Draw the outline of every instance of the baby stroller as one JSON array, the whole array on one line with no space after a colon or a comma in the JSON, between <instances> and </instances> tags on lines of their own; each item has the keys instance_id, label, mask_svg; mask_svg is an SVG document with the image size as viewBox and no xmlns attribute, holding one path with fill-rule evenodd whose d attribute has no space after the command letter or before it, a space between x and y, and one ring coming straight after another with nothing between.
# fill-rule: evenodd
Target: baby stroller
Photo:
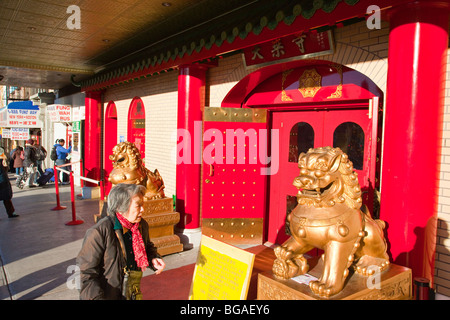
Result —
<instances>
[{"instance_id":1,"label":"baby stroller","mask_svg":"<svg viewBox=\"0 0 450 320\"><path fill-rule=\"evenodd\" d=\"M24 170L23 170L22 174L17 177L16 182L16 186L21 189L23 189L28 178L29 174L26 169Z\"/></svg>"}]
</instances>

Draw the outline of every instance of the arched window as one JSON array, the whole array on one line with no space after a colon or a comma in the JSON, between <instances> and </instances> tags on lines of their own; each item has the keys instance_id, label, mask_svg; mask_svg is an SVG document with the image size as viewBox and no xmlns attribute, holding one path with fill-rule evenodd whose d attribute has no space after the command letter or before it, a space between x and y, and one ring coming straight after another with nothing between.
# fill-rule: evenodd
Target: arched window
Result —
<instances>
[{"instance_id":1,"label":"arched window","mask_svg":"<svg viewBox=\"0 0 450 320\"><path fill-rule=\"evenodd\" d=\"M339 125L335 130L333 134L333 147L338 147L347 154L350 160L353 164L354 169L359 170L363 170L364 152L364 145L365 137L363 129L357 124L353 122L346 122Z\"/></svg>"},{"instance_id":2,"label":"arched window","mask_svg":"<svg viewBox=\"0 0 450 320\"><path fill-rule=\"evenodd\" d=\"M111 156L113 147L118 143L117 122L117 110L114 102L110 101L107 106L105 114L105 119L104 142L104 164L105 174L107 178L110 173L113 169L112 162L109 158L109 154ZM111 183L106 178L105 181L106 194L108 194L111 187Z\"/></svg>"},{"instance_id":3,"label":"arched window","mask_svg":"<svg viewBox=\"0 0 450 320\"><path fill-rule=\"evenodd\" d=\"M299 154L303 152L306 153L309 149L314 147L314 130L311 125L305 122L297 123L291 128L289 142L289 162L298 162L298 158Z\"/></svg>"},{"instance_id":4,"label":"arched window","mask_svg":"<svg viewBox=\"0 0 450 320\"><path fill-rule=\"evenodd\" d=\"M134 98L130 106L128 118L128 141L134 143L139 150L143 160L145 157L145 110L143 102L140 98Z\"/></svg>"}]
</instances>

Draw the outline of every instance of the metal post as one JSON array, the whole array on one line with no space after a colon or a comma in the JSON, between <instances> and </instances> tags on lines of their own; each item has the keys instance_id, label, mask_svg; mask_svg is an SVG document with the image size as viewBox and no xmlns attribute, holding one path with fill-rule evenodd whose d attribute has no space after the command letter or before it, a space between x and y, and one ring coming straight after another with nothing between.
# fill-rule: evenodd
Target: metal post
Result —
<instances>
[{"instance_id":1,"label":"metal post","mask_svg":"<svg viewBox=\"0 0 450 320\"><path fill-rule=\"evenodd\" d=\"M71 221L65 224L70 226L73 225L78 225L84 223L84 221L82 220L77 220L76 218L75 203L75 199L74 180L73 173L71 170L70 175L70 179L71 193L72 211L72 221Z\"/></svg>"},{"instance_id":2,"label":"metal post","mask_svg":"<svg viewBox=\"0 0 450 320\"><path fill-rule=\"evenodd\" d=\"M59 210L63 210L67 208L68 207L62 206L60 204L59 187L58 183L57 170L57 166L54 166L54 172L55 184L55 188L56 196L57 206L51 209L51 210L55 211Z\"/></svg>"}]
</instances>

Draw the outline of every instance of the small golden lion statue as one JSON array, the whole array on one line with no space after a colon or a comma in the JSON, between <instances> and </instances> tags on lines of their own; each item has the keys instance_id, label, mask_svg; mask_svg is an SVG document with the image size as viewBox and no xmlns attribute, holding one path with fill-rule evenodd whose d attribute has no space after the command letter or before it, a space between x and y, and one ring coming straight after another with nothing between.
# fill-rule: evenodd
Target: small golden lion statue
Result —
<instances>
[{"instance_id":1,"label":"small golden lion statue","mask_svg":"<svg viewBox=\"0 0 450 320\"><path fill-rule=\"evenodd\" d=\"M113 184L123 183L134 184L140 184L146 187L147 191L144 198L151 200L154 199L160 199L165 197L164 192L164 182L157 169L153 173L143 165L140 153L136 146L133 143L125 141L118 144L113 148L113 154L108 157L112 160L114 168L110 174L109 181Z\"/></svg>"},{"instance_id":2,"label":"small golden lion statue","mask_svg":"<svg viewBox=\"0 0 450 320\"><path fill-rule=\"evenodd\" d=\"M311 149L306 153L300 153L298 164L301 174L295 178L293 184L298 188L297 205L287 217L291 237L282 245L274 249L276 257L272 269L275 276L282 279L288 279L308 272L309 268L307 259L302 255L315 248L324 249L323 260L323 273L317 281L312 281L309 285L314 294L327 298L338 293L343 289L346 278L349 273L349 267L353 266L356 272L366 276L374 274L375 270L380 272L389 266L389 258L386 252L387 247L383 232L385 225L383 221L371 219L369 212L360 211L362 205L361 190L358 180L357 173L353 171L353 165L346 154L339 148L323 147Z\"/></svg>"}]
</instances>

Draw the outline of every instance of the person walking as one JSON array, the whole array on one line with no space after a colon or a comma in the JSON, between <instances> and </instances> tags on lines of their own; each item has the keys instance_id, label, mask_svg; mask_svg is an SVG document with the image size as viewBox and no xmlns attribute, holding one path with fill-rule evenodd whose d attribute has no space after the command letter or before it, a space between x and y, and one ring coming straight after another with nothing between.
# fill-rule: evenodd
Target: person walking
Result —
<instances>
[{"instance_id":1,"label":"person walking","mask_svg":"<svg viewBox=\"0 0 450 320\"><path fill-rule=\"evenodd\" d=\"M15 209L12 201L13 193L11 185L9 180L8 173L7 158L4 153L4 149L0 147L0 200L2 200L7 214L9 218L15 218L19 216L15 213Z\"/></svg>"},{"instance_id":2,"label":"person walking","mask_svg":"<svg viewBox=\"0 0 450 320\"><path fill-rule=\"evenodd\" d=\"M23 149L21 146L17 146L15 150L12 155L12 159L14 160L14 166L17 178L20 174L24 173L23 172L23 161L24 157L23 153Z\"/></svg>"},{"instance_id":3,"label":"person walking","mask_svg":"<svg viewBox=\"0 0 450 320\"><path fill-rule=\"evenodd\" d=\"M24 150L24 159L23 164L26 171L27 169L28 176L24 188L29 187L34 187L38 185L34 183L36 172L37 172L36 168L37 164L36 151L33 145L34 145L34 140L29 138L26 142Z\"/></svg>"},{"instance_id":4,"label":"person walking","mask_svg":"<svg viewBox=\"0 0 450 320\"><path fill-rule=\"evenodd\" d=\"M44 172L42 168L42 164L45 159L47 155L47 152L45 148L41 145L35 145L37 165L36 165L39 176L41 176L45 173ZM38 175L36 173L34 183L37 183Z\"/></svg>"},{"instance_id":5,"label":"person walking","mask_svg":"<svg viewBox=\"0 0 450 320\"><path fill-rule=\"evenodd\" d=\"M65 140L63 139L59 139L57 143L55 143L54 147L56 148L57 158L55 162L56 167L57 166L62 165L67 163L67 157L69 153L70 155L72 148L70 141L69 143L69 147L68 149L64 148ZM66 184L70 183L68 175L64 172L62 181L61 181L60 176L60 172L58 169L57 177L59 182L63 182L62 183L62 184ZM67 167L63 167L63 169L68 170L72 169L71 168L70 166L65 166Z\"/></svg>"},{"instance_id":6,"label":"person walking","mask_svg":"<svg viewBox=\"0 0 450 320\"><path fill-rule=\"evenodd\" d=\"M110 300L142 300L142 295L140 289L140 283L143 271L149 266L157 274L161 273L165 267L165 263L158 254L155 246L150 240L148 231L149 227L146 221L142 219L144 196L147 189L141 185L121 183L114 186L109 193L107 203L107 216L103 218L87 231L80 251L77 257L77 265L80 269L80 299L85 300L103 299Z\"/></svg>"}]
</instances>

